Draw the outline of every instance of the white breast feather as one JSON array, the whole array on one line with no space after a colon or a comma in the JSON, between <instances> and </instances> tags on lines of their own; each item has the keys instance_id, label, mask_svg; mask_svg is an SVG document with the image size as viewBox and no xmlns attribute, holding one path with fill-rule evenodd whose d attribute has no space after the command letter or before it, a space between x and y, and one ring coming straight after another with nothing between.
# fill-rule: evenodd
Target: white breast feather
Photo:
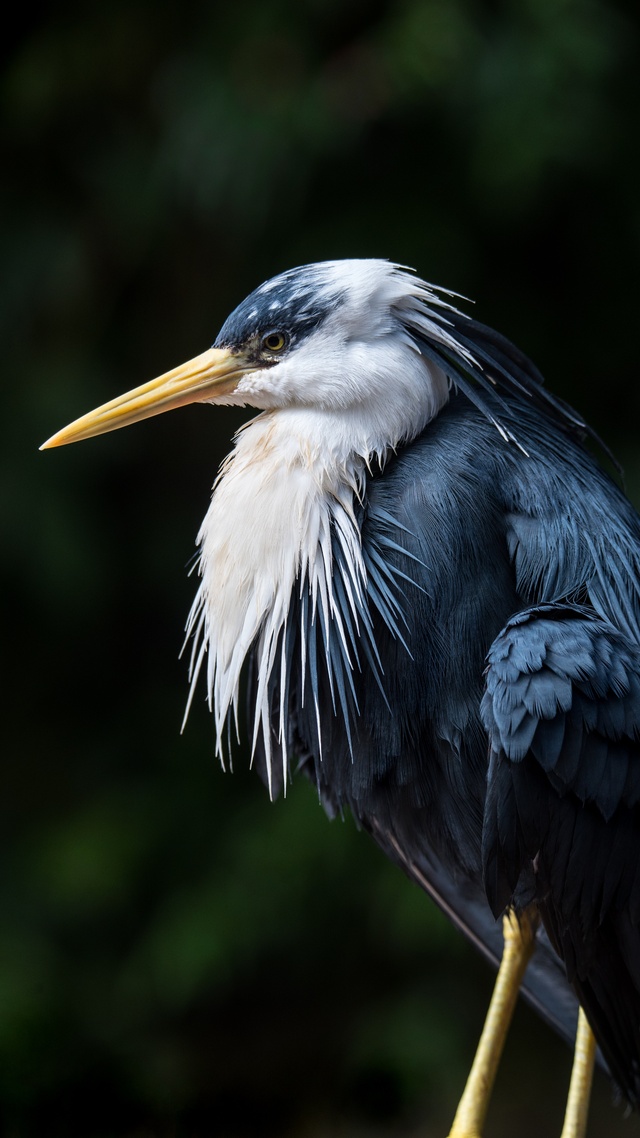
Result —
<instances>
[{"instance_id":1,"label":"white breast feather","mask_svg":"<svg viewBox=\"0 0 640 1138\"><path fill-rule=\"evenodd\" d=\"M239 687L243 664L250 650L256 655L257 693L253 726L253 752L262 733L270 791L272 775L270 676L279 667L281 702L276 730L283 757L283 779L287 782L285 636L290 604L309 591L313 616L319 615L325 636L339 636L340 658L352 666L347 620L358 634L360 619L368 620L366 571L354 509L371 458L384 462L390 451L418 434L449 398L449 381L441 369L423 356L411 333L411 328L466 358L466 353L436 318L434 308L450 307L426 286L382 261L320 265L317 285L335 293L337 275L341 286L349 285L339 307L278 366L249 373L238 385L233 400L268 409L239 431L234 450L222 467L198 539L200 584L187 625L187 637L193 637L190 702L206 654L208 699L215 718L217 752L223 760L223 742L230 713L238 730ZM342 614L334 596L334 543L339 545L341 581L350 611ZM330 648L325 644L330 684L333 678ZM306 645L298 665L305 676Z\"/></svg>"},{"instance_id":2,"label":"white breast feather","mask_svg":"<svg viewBox=\"0 0 640 1138\"><path fill-rule=\"evenodd\" d=\"M243 664L251 648L256 644L258 684L253 729L253 751L261 731L271 792L272 752L268 683L286 624L291 600L308 588L314 613L320 608L324 626L341 639L346 656L349 652L346 631L334 598L332 580L332 535L340 543L348 575L342 574L355 627L367 583L358 530L353 511L354 494L358 493L360 459L340 468L339 475L330 479L324 461L295 432L296 412L260 415L239 432L234 449L221 468L210 505L198 536L200 585L187 623L187 637L193 637L190 674L192 684L187 713L206 653L208 699L215 721L217 753L224 763L224 738L228 714L232 713L237 731L239 686ZM284 787L287 781L286 707L280 706L278 736L282 750ZM300 666L305 671L304 644ZM287 667L283 654L279 667Z\"/></svg>"}]
</instances>

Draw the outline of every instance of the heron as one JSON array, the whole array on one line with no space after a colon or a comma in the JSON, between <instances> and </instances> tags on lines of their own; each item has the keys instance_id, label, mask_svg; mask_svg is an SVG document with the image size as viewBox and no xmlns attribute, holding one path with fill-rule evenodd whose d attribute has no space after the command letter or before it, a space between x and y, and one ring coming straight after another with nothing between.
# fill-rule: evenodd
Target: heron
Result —
<instances>
[{"instance_id":1,"label":"heron","mask_svg":"<svg viewBox=\"0 0 640 1138\"><path fill-rule=\"evenodd\" d=\"M563 1135L583 1135L595 1052L632 1108L640 1102L640 518L593 452L600 440L577 412L548 391L537 368L508 339L466 314L458 294L428 284L404 267L378 258L321 262L286 271L256 288L228 317L210 350L74 421L43 444L49 448L95 436L192 402L253 407L259 413L241 428L220 470L198 538L199 585L189 618L191 696L202 672L215 725L215 749L223 762L240 719L241 676L248 675L251 757L273 798L299 769L313 781L327 813L349 812L499 970L480 1044L450 1132L453 1138L478 1138L518 990L576 1048Z\"/></svg>"}]
</instances>

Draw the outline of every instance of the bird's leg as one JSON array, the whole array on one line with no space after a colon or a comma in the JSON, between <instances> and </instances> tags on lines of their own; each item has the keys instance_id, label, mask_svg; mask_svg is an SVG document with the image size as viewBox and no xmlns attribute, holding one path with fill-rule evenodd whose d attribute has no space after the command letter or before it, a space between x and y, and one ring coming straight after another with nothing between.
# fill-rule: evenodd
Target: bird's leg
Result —
<instances>
[{"instance_id":1,"label":"bird's leg","mask_svg":"<svg viewBox=\"0 0 640 1138\"><path fill-rule=\"evenodd\" d=\"M538 919L536 911L531 909L524 912L518 917L511 911L503 917L504 951L476 1055L448 1138L480 1138L499 1062L522 980L534 948Z\"/></svg>"},{"instance_id":2,"label":"bird's leg","mask_svg":"<svg viewBox=\"0 0 640 1138\"><path fill-rule=\"evenodd\" d=\"M586 1131L589 1102L595 1059L596 1047L595 1038L581 1007L579 1013L572 1072L563 1128L561 1138L584 1138Z\"/></svg>"}]
</instances>

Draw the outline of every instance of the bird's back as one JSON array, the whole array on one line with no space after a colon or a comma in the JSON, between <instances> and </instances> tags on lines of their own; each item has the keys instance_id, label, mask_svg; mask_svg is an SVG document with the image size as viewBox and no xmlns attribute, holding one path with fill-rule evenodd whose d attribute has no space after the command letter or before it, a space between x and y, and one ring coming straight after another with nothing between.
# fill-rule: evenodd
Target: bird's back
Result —
<instances>
[{"instance_id":1,"label":"bird's back","mask_svg":"<svg viewBox=\"0 0 640 1138\"><path fill-rule=\"evenodd\" d=\"M418 825L417 842L425 828L468 873L478 868L488 742L480 718L486 656L493 641L512 615L532 605L564 599L584 602L640 641L640 518L583 445L517 402L506 420L523 450L499 438L493 426L462 397L455 398L426 430L368 482L362 520L362 540L370 572L369 605L373 620L373 642L385 671L362 659L354 675L354 699L348 731L341 715L323 714L319 741L312 693L293 693L293 718L301 747L314 758L315 779L333 807L348 806L363 820L384 811L397 819L428 810L431 822ZM336 701L323 668L324 652L316 653L320 704L333 709ZM383 586L398 606L393 629L380 611ZM386 577L382 583L370 573L383 563ZM307 669L306 685L310 688L313 669ZM306 629L307 646L314 636Z\"/></svg>"},{"instance_id":2,"label":"bird's back","mask_svg":"<svg viewBox=\"0 0 640 1138\"><path fill-rule=\"evenodd\" d=\"M307 651L309 665L288 692L290 745L317 786L329 812L349 808L385 851L444 908L453 921L491 958L499 959L502 936L488 905L483 883L482 844L489 746L480 711L488 649L512 616L541 602L574 601L588 606L640 643L640 522L634 510L578 439L519 400L511 401L504 421L520 445L502 440L492 424L462 396L457 396L417 439L368 480L360 524L367 568L371 629L352 630L357 664L343 685L329 675L325 637L309 607L293 605L287 652ZM561 964L545 935L527 979L529 999L564 1035L572 1035L577 1003L567 984ZM276 678L273 683L273 706L281 700Z\"/></svg>"}]
</instances>

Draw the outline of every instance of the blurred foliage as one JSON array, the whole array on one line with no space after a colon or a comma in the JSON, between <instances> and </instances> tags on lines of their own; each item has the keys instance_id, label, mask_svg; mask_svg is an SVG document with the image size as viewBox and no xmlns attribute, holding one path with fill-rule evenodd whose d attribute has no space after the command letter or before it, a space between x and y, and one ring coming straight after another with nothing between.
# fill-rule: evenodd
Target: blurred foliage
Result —
<instances>
[{"instance_id":1,"label":"blurred foliage","mask_svg":"<svg viewBox=\"0 0 640 1138\"><path fill-rule=\"evenodd\" d=\"M640 480L636 441L639 393L630 343L636 318L640 208L638 194L638 17L635 5L591 0L268 0L161 6L142 0L87 6L61 1L37 22L26 8L5 38L2 80L4 397L1 496L5 648L0 953L0 1116L7 1135L196 1135L445 1133L482 1018L492 977L431 906L347 820L328 825L310 787L297 780L287 801L271 805L239 753L233 777L223 776L212 756L212 729L205 707L196 706L183 736L179 729L186 693L186 667L177 658L193 586L184 573L214 474L240 417L199 407L63 451L39 456L36 444L77 414L206 347L229 310L259 281L292 264L338 256L385 255L477 300L478 316L508 334L537 360L553 388L584 411L624 459L632 492ZM488 1126L492 1135L539 1135L558 1125L570 1056L525 1009L520 1011ZM623 1121L600 1080L590 1135L621 1134Z\"/></svg>"}]
</instances>

